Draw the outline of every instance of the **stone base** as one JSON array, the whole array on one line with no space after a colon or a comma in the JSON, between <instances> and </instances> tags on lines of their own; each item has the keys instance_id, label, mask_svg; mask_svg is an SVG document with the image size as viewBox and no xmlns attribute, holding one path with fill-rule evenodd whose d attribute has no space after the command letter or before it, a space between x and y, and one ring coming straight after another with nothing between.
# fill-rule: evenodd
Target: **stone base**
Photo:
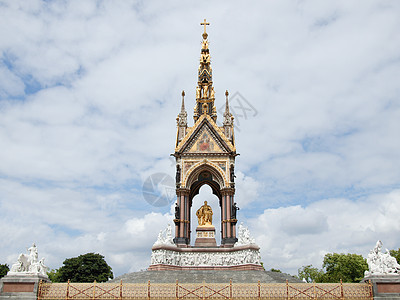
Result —
<instances>
[{"instance_id":1,"label":"stone base","mask_svg":"<svg viewBox=\"0 0 400 300\"><path fill-rule=\"evenodd\" d=\"M264 270L260 263L259 247L254 244L236 247L228 248L213 247L215 248L194 247L188 248L181 248L174 245L161 245L153 246L152 250L151 263L148 269L149 271L154 270L233 270Z\"/></svg>"},{"instance_id":2,"label":"stone base","mask_svg":"<svg viewBox=\"0 0 400 300\"><path fill-rule=\"evenodd\" d=\"M198 226L196 229L196 234L195 247L217 247L215 236L215 227L213 226Z\"/></svg>"},{"instance_id":3,"label":"stone base","mask_svg":"<svg viewBox=\"0 0 400 300\"><path fill-rule=\"evenodd\" d=\"M234 247L234 244L239 241L238 240L237 238L223 238L221 242L221 247L227 248L232 247Z\"/></svg>"},{"instance_id":4,"label":"stone base","mask_svg":"<svg viewBox=\"0 0 400 300\"><path fill-rule=\"evenodd\" d=\"M400 274L388 274L386 275L371 275L366 277L361 281L365 282L370 280L372 284L373 290L374 299L383 299L387 300L394 299L400 300Z\"/></svg>"},{"instance_id":5,"label":"stone base","mask_svg":"<svg viewBox=\"0 0 400 300\"><path fill-rule=\"evenodd\" d=\"M188 247L190 243L190 240L187 238L179 237L175 237L173 240L175 244L179 246L180 247Z\"/></svg>"},{"instance_id":6,"label":"stone base","mask_svg":"<svg viewBox=\"0 0 400 300\"><path fill-rule=\"evenodd\" d=\"M0 299L37 299L38 287L41 280L48 282L50 281L47 276L31 274L23 274L19 275L7 275L0 279Z\"/></svg>"}]
</instances>

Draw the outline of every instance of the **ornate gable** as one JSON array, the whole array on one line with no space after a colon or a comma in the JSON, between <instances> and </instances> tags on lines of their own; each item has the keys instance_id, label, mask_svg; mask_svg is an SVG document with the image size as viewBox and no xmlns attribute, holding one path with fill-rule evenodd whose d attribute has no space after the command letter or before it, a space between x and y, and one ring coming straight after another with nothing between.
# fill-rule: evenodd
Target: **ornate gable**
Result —
<instances>
[{"instance_id":1,"label":"ornate gable","mask_svg":"<svg viewBox=\"0 0 400 300\"><path fill-rule=\"evenodd\" d=\"M177 146L174 153L202 153L206 154L219 153L230 153L235 152L236 148L232 144L226 137L222 130L217 126L210 116L203 114L198 120L194 126L190 128L186 135L183 139Z\"/></svg>"}]
</instances>

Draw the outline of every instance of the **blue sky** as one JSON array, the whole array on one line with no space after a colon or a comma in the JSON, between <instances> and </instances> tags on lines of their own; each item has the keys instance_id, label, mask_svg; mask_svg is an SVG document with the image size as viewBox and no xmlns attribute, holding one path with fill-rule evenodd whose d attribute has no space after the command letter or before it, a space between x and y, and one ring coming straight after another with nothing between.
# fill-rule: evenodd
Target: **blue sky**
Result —
<instances>
[{"instance_id":1,"label":"blue sky","mask_svg":"<svg viewBox=\"0 0 400 300\"><path fill-rule=\"evenodd\" d=\"M104 255L116 275L145 268L150 264L150 250L159 231L172 221L173 199L167 197L166 206L156 207L146 202L142 194L143 183L154 174L161 173L174 177L174 166L170 156L174 149L177 116L183 89L190 126L192 120L203 19L207 18L217 108L224 106L224 90L229 90L236 123L237 165L236 199L240 209L238 217L250 229L261 249L262 260L267 268L277 268L295 275L301 266L311 264L320 267L324 254L330 252L348 252L366 255L379 238L388 249L400 248L400 210L400 84L400 2L393 1L258 1L250 5L240 1L213 2L209 1L17 1L0 1L0 229L0 263L12 264L20 253L33 242L37 243L40 254L51 268L59 268L65 258L89 252L98 252ZM216 211L219 204L205 187L193 208L207 198ZM160 194L166 191L158 186Z\"/></svg>"}]
</instances>

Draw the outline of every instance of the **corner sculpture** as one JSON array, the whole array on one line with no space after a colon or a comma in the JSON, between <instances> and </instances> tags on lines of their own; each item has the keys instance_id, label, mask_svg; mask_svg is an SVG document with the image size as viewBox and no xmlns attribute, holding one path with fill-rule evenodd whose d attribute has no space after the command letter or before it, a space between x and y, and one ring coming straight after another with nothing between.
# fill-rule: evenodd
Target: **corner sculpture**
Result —
<instances>
[{"instance_id":1,"label":"corner sculpture","mask_svg":"<svg viewBox=\"0 0 400 300\"><path fill-rule=\"evenodd\" d=\"M249 229L243 225L243 223L242 221L238 228L238 240L235 244L234 247L242 246L247 245L255 244L255 240L251 235Z\"/></svg>"},{"instance_id":2,"label":"corner sculpture","mask_svg":"<svg viewBox=\"0 0 400 300\"><path fill-rule=\"evenodd\" d=\"M20 254L17 260L17 262L12 265L11 270L6 275L42 275L47 277L47 272L48 268L44 264L44 258L38 260L38 251L34 242L31 247L27 249L28 254Z\"/></svg>"},{"instance_id":3,"label":"corner sculpture","mask_svg":"<svg viewBox=\"0 0 400 300\"><path fill-rule=\"evenodd\" d=\"M400 266L397 262L396 258L392 257L388 249L387 248L385 253L382 253L381 251L383 243L379 240L378 240L374 248L370 252L367 257L367 261L369 269L369 271L365 271L365 277L373 275L395 275L400 276Z\"/></svg>"},{"instance_id":4,"label":"corner sculpture","mask_svg":"<svg viewBox=\"0 0 400 300\"><path fill-rule=\"evenodd\" d=\"M153 245L153 246L162 245L174 245L172 234L172 229L170 224L168 224L167 228L163 231L164 230L160 230L157 240Z\"/></svg>"}]
</instances>

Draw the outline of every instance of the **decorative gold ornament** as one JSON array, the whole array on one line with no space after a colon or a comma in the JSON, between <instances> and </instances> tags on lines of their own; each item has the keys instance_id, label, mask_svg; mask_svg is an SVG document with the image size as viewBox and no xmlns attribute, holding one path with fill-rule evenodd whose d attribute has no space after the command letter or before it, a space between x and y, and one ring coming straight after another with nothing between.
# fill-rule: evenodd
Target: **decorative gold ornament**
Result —
<instances>
[{"instance_id":1,"label":"decorative gold ornament","mask_svg":"<svg viewBox=\"0 0 400 300\"><path fill-rule=\"evenodd\" d=\"M204 28L203 39L207 39L208 34L206 32L206 26L211 24L209 23L208 22L207 24L206 19L204 19L204 22L200 23L200 25L204 25Z\"/></svg>"},{"instance_id":2,"label":"decorative gold ornament","mask_svg":"<svg viewBox=\"0 0 400 300\"><path fill-rule=\"evenodd\" d=\"M208 109L208 106L205 102L202 106L202 113L205 114L206 114Z\"/></svg>"}]
</instances>

